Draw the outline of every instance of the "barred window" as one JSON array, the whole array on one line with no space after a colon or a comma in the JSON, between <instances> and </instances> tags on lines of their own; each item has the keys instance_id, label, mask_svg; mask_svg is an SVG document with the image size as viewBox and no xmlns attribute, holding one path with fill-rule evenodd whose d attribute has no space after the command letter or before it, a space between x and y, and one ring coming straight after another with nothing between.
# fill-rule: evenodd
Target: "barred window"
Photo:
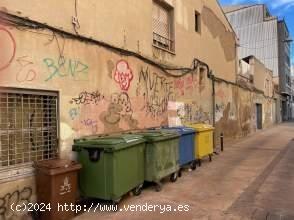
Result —
<instances>
[{"instance_id":1,"label":"barred window","mask_svg":"<svg viewBox=\"0 0 294 220\"><path fill-rule=\"evenodd\" d=\"M153 1L153 13L152 17L153 23L153 44L161 48L166 49L170 51L174 51L173 30L173 9L171 8Z\"/></svg>"},{"instance_id":2,"label":"barred window","mask_svg":"<svg viewBox=\"0 0 294 220\"><path fill-rule=\"evenodd\" d=\"M58 94L51 92L37 92L25 90L1 89L0 87L0 180L21 176L32 173L32 164L34 161L38 161L56 158L58 154L57 108L58 104Z\"/></svg>"}]
</instances>

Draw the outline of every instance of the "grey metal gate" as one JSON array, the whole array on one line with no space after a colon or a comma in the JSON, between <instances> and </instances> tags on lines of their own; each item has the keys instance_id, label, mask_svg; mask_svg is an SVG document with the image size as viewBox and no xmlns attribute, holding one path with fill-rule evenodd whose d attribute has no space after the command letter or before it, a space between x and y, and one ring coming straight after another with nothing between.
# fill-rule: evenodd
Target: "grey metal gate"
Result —
<instances>
[{"instance_id":1,"label":"grey metal gate","mask_svg":"<svg viewBox=\"0 0 294 220\"><path fill-rule=\"evenodd\" d=\"M262 105L260 104L256 104L256 115L257 129L262 129Z\"/></svg>"}]
</instances>

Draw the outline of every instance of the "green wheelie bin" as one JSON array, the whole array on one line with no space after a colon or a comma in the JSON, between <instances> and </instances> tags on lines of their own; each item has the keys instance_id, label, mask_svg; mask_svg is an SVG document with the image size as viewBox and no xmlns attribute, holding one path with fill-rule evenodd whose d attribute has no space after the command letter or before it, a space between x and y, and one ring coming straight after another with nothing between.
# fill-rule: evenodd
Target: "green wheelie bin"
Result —
<instances>
[{"instance_id":1,"label":"green wheelie bin","mask_svg":"<svg viewBox=\"0 0 294 220\"><path fill-rule=\"evenodd\" d=\"M171 182L175 182L177 180L179 168L179 135L177 132L157 130L149 130L147 131L141 131L136 134L142 135L146 139L145 160L145 181L152 182L156 183L156 191L160 191L162 187L161 180L169 175Z\"/></svg>"},{"instance_id":2,"label":"green wheelie bin","mask_svg":"<svg viewBox=\"0 0 294 220\"><path fill-rule=\"evenodd\" d=\"M81 194L83 197L94 198L111 201L115 203L118 203L123 195L131 191L136 195L139 195L144 182L144 162L145 140L142 136L126 134L123 134L119 136L94 137L75 140L72 150L78 153L78 160L82 165L79 175L79 185Z\"/></svg>"}]
</instances>

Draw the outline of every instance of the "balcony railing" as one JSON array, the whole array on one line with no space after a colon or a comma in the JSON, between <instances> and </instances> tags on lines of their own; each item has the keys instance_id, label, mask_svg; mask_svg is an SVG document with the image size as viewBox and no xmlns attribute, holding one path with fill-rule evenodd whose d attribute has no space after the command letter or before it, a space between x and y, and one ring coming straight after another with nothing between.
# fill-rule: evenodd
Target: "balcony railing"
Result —
<instances>
[{"instance_id":1,"label":"balcony railing","mask_svg":"<svg viewBox=\"0 0 294 220\"><path fill-rule=\"evenodd\" d=\"M153 44L156 46L169 51L174 52L175 50L174 45L174 41L165 37L162 36L154 32L153 33Z\"/></svg>"}]
</instances>

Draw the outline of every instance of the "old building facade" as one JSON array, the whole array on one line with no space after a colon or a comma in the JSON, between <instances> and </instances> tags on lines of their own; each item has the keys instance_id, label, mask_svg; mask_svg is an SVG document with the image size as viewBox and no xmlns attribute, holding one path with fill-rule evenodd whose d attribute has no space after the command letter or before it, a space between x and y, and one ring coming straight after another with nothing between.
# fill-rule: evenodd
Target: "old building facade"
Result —
<instances>
[{"instance_id":1,"label":"old building facade","mask_svg":"<svg viewBox=\"0 0 294 220\"><path fill-rule=\"evenodd\" d=\"M290 70L290 44L291 40L287 26L284 20L280 20L276 17L271 15L266 5L262 4L256 4L252 5L240 5L223 7L228 19L232 25L239 39L238 55L241 59L251 55L253 55L261 61L268 69L272 70L274 77L279 77L279 83L280 93L283 94L282 104L283 120L286 121L290 118L291 107L290 98L291 89Z\"/></svg>"},{"instance_id":2,"label":"old building facade","mask_svg":"<svg viewBox=\"0 0 294 220\"><path fill-rule=\"evenodd\" d=\"M278 90L278 84L275 80L272 71L265 67L265 65L254 56L249 56L240 60L239 65L239 69L237 79L238 84L248 86L258 91L263 93L267 97L275 99L272 107L273 108L271 112L272 116L272 121L267 121L260 125L261 128L268 127L272 122L276 123L280 123L282 120L281 115L282 117L281 104L281 97ZM261 105L261 111L264 111L264 106ZM258 108L260 103L256 103ZM259 117L262 118L261 114ZM262 115L265 114L261 112Z\"/></svg>"},{"instance_id":3,"label":"old building facade","mask_svg":"<svg viewBox=\"0 0 294 220\"><path fill-rule=\"evenodd\" d=\"M262 105L262 122L265 128L275 123L273 118L275 99L264 92L245 86L241 86L236 83L238 64L236 36L217 1L173 0L143 1L128 0L100 1L32 1L3 0L1 3L0 46L5 55L0 57L0 159L0 219L15 219L19 213L11 212L8 204L35 201L35 191L33 161L44 160L56 157L75 159L75 154L70 150L74 139L87 135L118 132L172 124L184 124L188 122L202 122L216 125L216 137L223 132L227 139L244 136L256 131L256 104Z\"/></svg>"}]
</instances>

